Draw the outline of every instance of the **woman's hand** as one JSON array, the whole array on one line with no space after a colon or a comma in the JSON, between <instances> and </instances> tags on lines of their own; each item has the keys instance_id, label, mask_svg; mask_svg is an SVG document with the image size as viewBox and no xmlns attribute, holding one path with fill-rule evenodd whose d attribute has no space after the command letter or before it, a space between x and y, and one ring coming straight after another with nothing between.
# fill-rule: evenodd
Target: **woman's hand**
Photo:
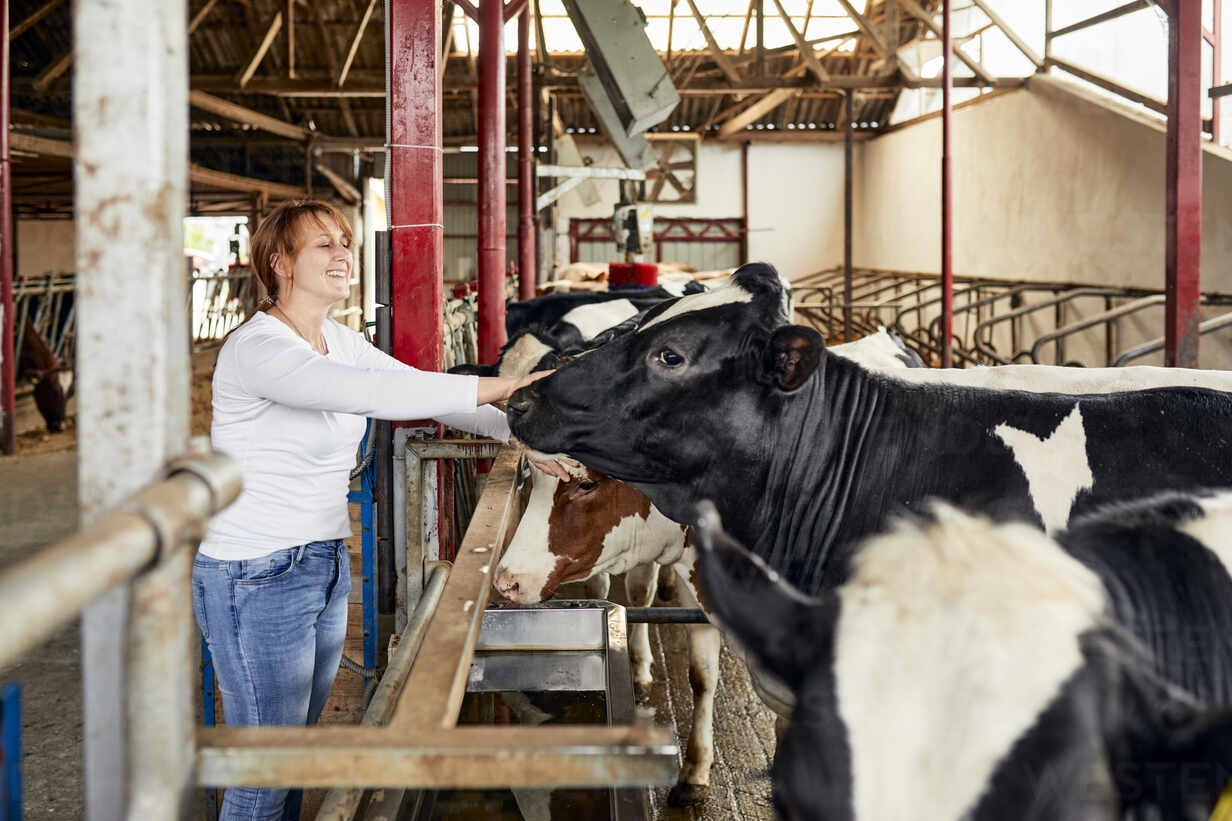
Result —
<instances>
[{"instance_id":1,"label":"woman's hand","mask_svg":"<svg viewBox=\"0 0 1232 821\"><path fill-rule=\"evenodd\" d=\"M554 371L538 371L521 377L479 377L477 406L506 400L517 390L550 375Z\"/></svg>"},{"instance_id":2,"label":"woman's hand","mask_svg":"<svg viewBox=\"0 0 1232 821\"><path fill-rule=\"evenodd\" d=\"M527 458L530 463L541 471L563 481L567 482L575 477L569 472L569 465L576 470L581 470L583 466L579 462L560 455L550 458L535 458L528 454Z\"/></svg>"}]
</instances>

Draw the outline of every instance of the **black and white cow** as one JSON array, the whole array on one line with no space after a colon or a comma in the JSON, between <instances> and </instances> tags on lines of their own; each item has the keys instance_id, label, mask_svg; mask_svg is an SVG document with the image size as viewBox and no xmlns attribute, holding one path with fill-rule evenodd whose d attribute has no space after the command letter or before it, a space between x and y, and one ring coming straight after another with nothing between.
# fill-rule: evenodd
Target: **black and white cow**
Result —
<instances>
[{"instance_id":1,"label":"black and white cow","mask_svg":"<svg viewBox=\"0 0 1232 821\"><path fill-rule=\"evenodd\" d=\"M588 471L566 482L535 469L531 492L518 527L497 568L493 587L506 598L518 604L533 604L552 597L563 582L592 580L603 574L625 574L627 600L636 607L652 604L662 566L677 574L676 588L683 607L699 607L693 579L694 552L687 544L687 528L666 518L642 493L625 483ZM715 628L708 625L689 625L689 680L693 696L692 724L677 784L667 798L672 806L693 805L707 797L713 759L713 705L718 683L721 641ZM835 346L831 351L876 370L923 366L921 360L891 332L883 329L850 343ZM648 624L630 625L629 642L635 690L644 699L653 683Z\"/></svg>"},{"instance_id":2,"label":"black and white cow","mask_svg":"<svg viewBox=\"0 0 1232 821\"><path fill-rule=\"evenodd\" d=\"M702 285L694 284L684 289L671 289L663 287L610 291L554 293L519 302L511 302L506 305L506 336L511 339L519 335L523 330L533 326L549 328L557 323L573 310L582 306L617 300L626 300L641 310L681 295L702 290Z\"/></svg>"},{"instance_id":3,"label":"black and white cow","mask_svg":"<svg viewBox=\"0 0 1232 821\"><path fill-rule=\"evenodd\" d=\"M1160 490L1232 485L1232 394L1199 387L1162 387L1118 393L1054 392L1038 370L1016 390L931 383L928 369L874 372L828 353L816 331L787 323L778 275L769 264L749 264L738 270L730 287L682 298L647 311L639 327L515 394L507 405L512 431L522 442L540 451L566 453L589 467L636 486L669 518L688 523L697 501L712 498L734 536L807 593L843 581L854 544L877 531L889 514L917 509L928 497L987 512L1025 517L1052 531L1065 526L1071 516L1107 502L1140 497ZM1117 368L1117 379L1137 379L1141 387L1182 382L1232 390L1232 374ZM1095 385L1108 381L1104 371L1077 372Z\"/></svg>"},{"instance_id":4,"label":"black and white cow","mask_svg":"<svg viewBox=\"0 0 1232 821\"><path fill-rule=\"evenodd\" d=\"M757 662L793 688L796 706L773 763L774 800L783 818L793 821L895 821L906 818L957 821L1153 818L1205 821L1232 772L1232 575L1232 492L1201 497L1165 496L1106 509L1080 519L1054 539L1026 523L998 524L942 504L861 544L844 581L810 599L779 580L775 571L723 533L713 507L705 504L697 525L698 579L715 616Z\"/></svg>"},{"instance_id":5,"label":"black and white cow","mask_svg":"<svg viewBox=\"0 0 1232 821\"><path fill-rule=\"evenodd\" d=\"M576 306L550 326L534 324L522 329L510 337L501 351L497 363L492 365L465 364L452 367L449 372L487 376L523 376L538 370L546 370L555 367L560 356L602 342L604 334L637 317L642 309L625 297Z\"/></svg>"}]
</instances>

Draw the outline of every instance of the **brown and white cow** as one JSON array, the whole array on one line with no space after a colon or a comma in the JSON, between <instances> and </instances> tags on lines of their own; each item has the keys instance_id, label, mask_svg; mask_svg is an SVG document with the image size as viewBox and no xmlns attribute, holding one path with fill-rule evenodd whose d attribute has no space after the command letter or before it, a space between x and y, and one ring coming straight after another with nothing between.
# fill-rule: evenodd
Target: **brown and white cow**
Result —
<instances>
[{"instance_id":1,"label":"brown and white cow","mask_svg":"<svg viewBox=\"0 0 1232 821\"><path fill-rule=\"evenodd\" d=\"M74 391L74 373L71 367L57 356L42 335L36 330L32 321L27 317L23 330L21 357L18 363L18 375L30 379L34 385L33 394L36 406L46 423L49 432L58 432L64 429L67 416L67 404Z\"/></svg>"},{"instance_id":2,"label":"brown and white cow","mask_svg":"<svg viewBox=\"0 0 1232 821\"><path fill-rule=\"evenodd\" d=\"M563 583L578 581L600 582L599 591L605 595L604 581L611 575L625 573L626 593L631 606L649 606L655 596L660 566L675 572L680 603L688 608L702 606L695 581L695 553L688 542L688 528L666 518L638 489L591 470L564 482L535 469L530 498L516 532L499 565L494 584L499 593L514 603L533 604L552 597ZM693 719L684 762L668 802L679 807L694 804L706 797L713 758L713 702L717 688L721 642L718 630L708 625L688 625L690 655L689 678L694 700ZM834 353L859 361L871 369L898 369L923 364L892 334L883 328L863 339L833 348ZM636 693L644 698L652 683L652 656L646 623L630 626L629 643Z\"/></svg>"}]
</instances>

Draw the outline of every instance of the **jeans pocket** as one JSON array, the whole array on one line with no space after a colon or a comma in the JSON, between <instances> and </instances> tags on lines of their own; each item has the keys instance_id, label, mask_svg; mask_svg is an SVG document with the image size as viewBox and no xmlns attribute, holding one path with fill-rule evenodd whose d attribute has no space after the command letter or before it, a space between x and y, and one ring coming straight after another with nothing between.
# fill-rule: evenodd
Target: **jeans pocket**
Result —
<instances>
[{"instance_id":1,"label":"jeans pocket","mask_svg":"<svg viewBox=\"0 0 1232 821\"><path fill-rule=\"evenodd\" d=\"M242 561L239 576L233 579L237 585L254 585L269 584L285 578L291 575L297 566L296 555L299 552L297 548L279 551L266 557Z\"/></svg>"},{"instance_id":2,"label":"jeans pocket","mask_svg":"<svg viewBox=\"0 0 1232 821\"><path fill-rule=\"evenodd\" d=\"M205 591L204 584L195 580L192 582L193 594L193 608L195 617L204 639L208 640L209 636L205 608Z\"/></svg>"}]
</instances>

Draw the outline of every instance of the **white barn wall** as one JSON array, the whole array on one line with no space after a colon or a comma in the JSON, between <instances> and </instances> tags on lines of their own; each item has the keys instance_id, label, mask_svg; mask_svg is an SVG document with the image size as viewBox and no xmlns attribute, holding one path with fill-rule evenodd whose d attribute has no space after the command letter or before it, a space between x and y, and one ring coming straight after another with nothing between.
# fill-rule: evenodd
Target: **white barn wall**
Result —
<instances>
[{"instance_id":1,"label":"white barn wall","mask_svg":"<svg viewBox=\"0 0 1232 821\"><path fill-rule=\"evenodd\" d=\"M841 264L843 259L844 150L840 143L797 144L755 144L751 144L749 162L750 184L749 259L770 261L789 279Z\"/></svg>"},{"instance_id":2,"label":"white barn wall","mask_svg":"<svg viewBox=\"0 0 1232 821\"><path fill-rule=\"evenodd\" d=\"M1059 78L1036 76L1025 90L1011 92L955 111L953 138L954 210L954 271L959 274L1162 288L1164 276L1165 180L1165 134L1163 122ZM861 144L857 149L855 192L855 261L858 266L937 273L940 266L940 119L933 119ZM1202 290L1232 291L1232 152L1210 146L1204 154ZM1121 349L1162 334L1162 310L1151 310L1122 323ZM1092 362L1103 351L1102 332L1091 331L1067 355ZM1213 335L1203 339L1203 366L1232 366ZM1069 321L1103 308L1089 301L1066 316ZM1227 310L1218 308L1204 311L1204 317ZM1052 315L1038 317L1050 329Z\"/></svg>"},{"instance_id":3,"label":"white barn wall","mask_svg":"<svg viewBox=\"0 0 1232 821\"><path fill-rule=\"evenodd\" d=\"M805 145L754 143L749 147L749 259L773 262L785 276L793 277L838 264L842 258L843 146L819 143ZM683 205L655 205L655 216L724 218L741 217L741 145L704 140L699 153L698 203ZM595 183L600 197L595 205L585 206L576 190L561 198L557 221L557 263L567 264L569 251L568 230L570 218L609 218L618 199L618 187L615 181L600 180ZM612 167L623 165L613 148L579 139L579 151L593 158L595 166Z\"/></svg>"}]
</instances>

